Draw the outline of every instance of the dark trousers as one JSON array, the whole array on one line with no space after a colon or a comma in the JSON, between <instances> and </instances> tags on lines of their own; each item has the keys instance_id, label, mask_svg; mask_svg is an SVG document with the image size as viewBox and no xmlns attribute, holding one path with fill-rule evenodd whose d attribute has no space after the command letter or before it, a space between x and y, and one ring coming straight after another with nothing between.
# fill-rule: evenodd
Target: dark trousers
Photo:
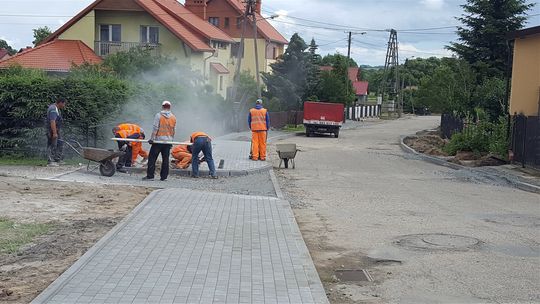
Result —
<instances>
[{"instance_id":1,"label":"dark trousers","mask_svg":"<svg viewBox=\"0 0 540 304\"><path fill-rule=\"evenodd\" d=\"M210 174L211 176L215 176L216 174L215 166L212 155L212 148L211 143L207 137L197 137L194 142L192 146L192 176L199 176L199 163L198 154L202 151L205 159L209 168Z\"/></svg>"},{"instance_id":2,"label":"dark trousers","mask_svg":"<svg viewBox=\"0 0 540 304\"><path fill-rule=\"evenodd\" d=\"M49 132L47 135L47 155L48 161L49 163L54 162L58 162L62 160L63 158L63 142L59 132L58 131L59 135L60 136L55 139L52 138L52 134Z\"/></svg>"},{"instance_id":3,"label":"dark trousers","mask_svg":"<svg viewBox=\"0 0 540 304\"><path fill-rule=\"evenodd\" d=\"M119 141L118 143L118 147L120 150L125 143L127 146L127 148L124 155L120 156L118 161L115 168L119 169L124 167L131 167L132 152L132 148L130 144L126 142L123 142Z\"/></svg>"},{"instance_id":4,"label":"dark trousers","mask_svg":"<svg viewBox=\"0 0 540 304\"><path fill-rule=\"evenodd\" d=\"M148 164L147 171L147 178L154 178L155 170L155 165L159 154L161 154L162 160L162 164L160 174L160 178L163 180L167 179L169 172L169 166L170 152L172 145L168 144L152 144L149 154Z\"/></svg>"}]
</instances>

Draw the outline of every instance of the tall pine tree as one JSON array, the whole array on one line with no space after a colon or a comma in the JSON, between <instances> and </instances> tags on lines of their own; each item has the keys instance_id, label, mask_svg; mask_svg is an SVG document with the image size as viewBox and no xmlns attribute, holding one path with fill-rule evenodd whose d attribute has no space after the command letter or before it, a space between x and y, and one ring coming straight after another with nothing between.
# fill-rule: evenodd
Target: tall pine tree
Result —
<instances>
[{"instance_id":1,"label":"tall pine tree","mask_svg":"<svg viewBox=\"0 0 540 304\"><path fill-rule=\"evenodd\" d=\"M506 36L510 32L522 28L526 20L526 12L535 5L524 0L467 0L467 4L461 5L465 12L461 17L457 18L463 25L458 28L457 33L459 37L458 42L451 43L447 48L457 54L462 58L469 62L480 75L490 77L495 76L500 77L504 75L507 67L507 60L509 53Z\"/></svg>"}]
</instances>

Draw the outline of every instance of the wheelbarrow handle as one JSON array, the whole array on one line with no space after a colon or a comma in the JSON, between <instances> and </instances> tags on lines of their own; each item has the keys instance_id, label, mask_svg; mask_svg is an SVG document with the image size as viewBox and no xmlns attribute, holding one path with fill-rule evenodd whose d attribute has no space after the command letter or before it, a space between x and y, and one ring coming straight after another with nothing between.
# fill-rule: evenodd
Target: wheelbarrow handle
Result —
<instances>
[{"instance_id":1,"label":"wheelbarrow handle","mask_svg":"<svg viewBox=\"0 0 540 304\"><path fill-rule=\"evenodd\" d=\"M68 146L80 156L82 157L82 156L81 152L82 150L83 148L80 144L80 143L74 140L70 140L76 145L78 145L78 147L81 151L80 151L75 147L71 144L70 145L69 140L64 140L60 139L59 141L63 142L64 143Z\"/></svg>"}]
</instances>

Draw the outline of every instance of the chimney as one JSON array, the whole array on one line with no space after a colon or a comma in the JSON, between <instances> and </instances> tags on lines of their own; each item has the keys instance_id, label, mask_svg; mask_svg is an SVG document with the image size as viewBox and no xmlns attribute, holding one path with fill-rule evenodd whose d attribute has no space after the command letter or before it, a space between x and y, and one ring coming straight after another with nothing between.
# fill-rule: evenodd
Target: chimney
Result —
<instances>
[{"instance_id":1,"label":"chimney","mask_svg":"<svg viewBox=\"0 0 540 304\"><path fill-rule=\"evenodd\" d=\"M262 0L256 0L256 14L257 12L260 16L261 12L262 4Z\"/></svg>"}]
</instances>

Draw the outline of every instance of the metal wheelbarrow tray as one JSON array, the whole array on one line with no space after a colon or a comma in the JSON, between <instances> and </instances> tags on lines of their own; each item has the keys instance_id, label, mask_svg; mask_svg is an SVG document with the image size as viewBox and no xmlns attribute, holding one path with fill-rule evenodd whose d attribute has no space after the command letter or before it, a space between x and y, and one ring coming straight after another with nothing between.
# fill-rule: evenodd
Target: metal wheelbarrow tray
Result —
<instances>
[{"instance_id":1,"label":"metal wheelbarrow tray","mask_svg":"<svg viewBox=\"0 0 540 304\"><path fill-rule=\"evenodd\" d=\"M276 151L280 159L280 162L278 167L281 168L282 161L284 164L285 168L288 168L289 160L292 162L293 168L294 170L295 166L295 160L294 160L296 155L299 150L297 149L296 144L276 144Z\"/></svg>"}]
</instances>

